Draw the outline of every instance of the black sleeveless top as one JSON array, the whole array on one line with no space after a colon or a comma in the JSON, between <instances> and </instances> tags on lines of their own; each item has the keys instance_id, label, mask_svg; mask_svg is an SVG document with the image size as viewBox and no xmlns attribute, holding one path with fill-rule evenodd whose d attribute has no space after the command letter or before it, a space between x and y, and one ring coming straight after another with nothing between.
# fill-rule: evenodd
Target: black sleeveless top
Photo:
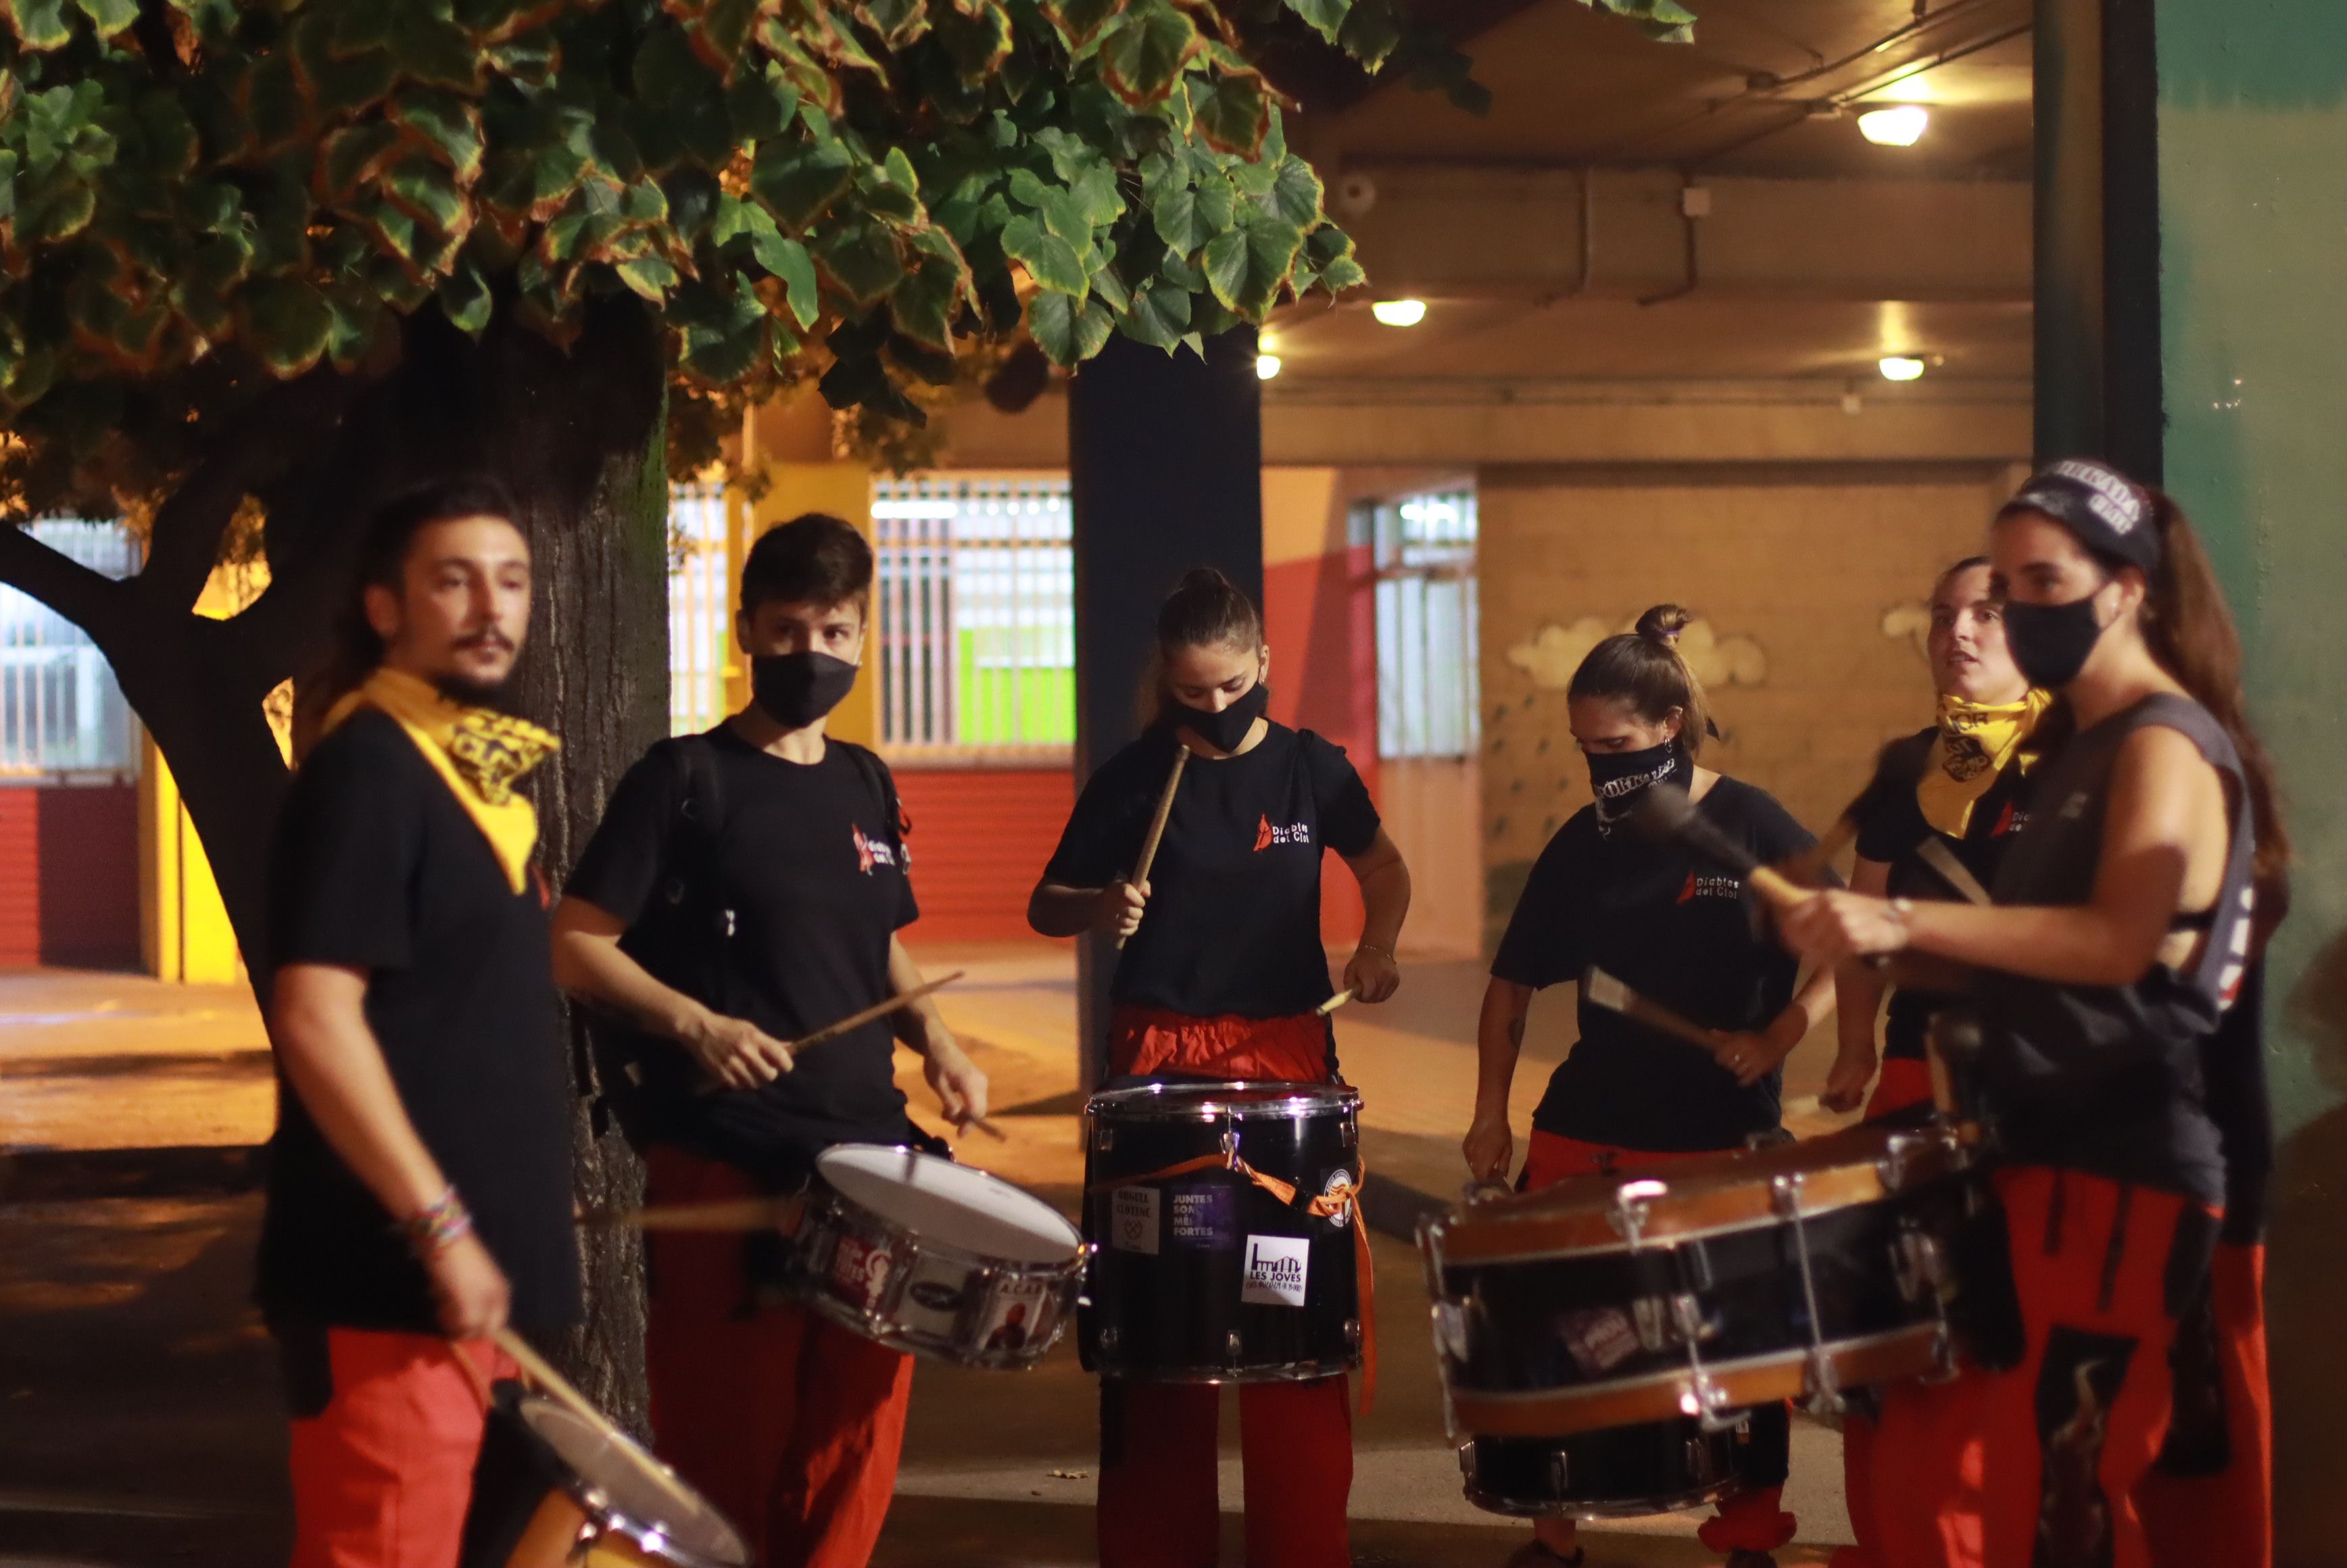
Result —
<instances>
[{"instance_id":1,"label":"black sleeveless top","mask_svg":"<svg viewBox=\"0 0 2347 1568\"><path fill-rule=\"evenodd\" d=\"M1987 1047L1983 1086L2008 1155L2022 1163L2061 1167L2190 1196L2213 1207L2226 1201L2226 1163L2209 1100L2202 1053L2240 988L2250 938L2251 866L2254 841L2239 760L2228 736L2206 709L2184 697L2154 695L2074 737L2043 770L2029 823L2004 856L1993 893L1998 905L2078 905L2091 900L2101 852L2112 768L2125 740L2140 728L2160 725L2186 734L2226 779L2231 846L2202 954L2182 971L2157 963L2134 984L2113 987L2061 984L1985 969L1979 986Z\"/></svg>"}]
</instances>

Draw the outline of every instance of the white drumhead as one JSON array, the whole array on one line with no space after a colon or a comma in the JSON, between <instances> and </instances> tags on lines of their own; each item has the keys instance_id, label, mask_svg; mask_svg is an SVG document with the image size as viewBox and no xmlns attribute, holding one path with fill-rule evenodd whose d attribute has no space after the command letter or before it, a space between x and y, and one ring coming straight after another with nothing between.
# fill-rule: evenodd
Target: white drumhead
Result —
<instances>
[{"instance_id":1,"label":"white drumhead","mask_svg":"<svg viewBox=\"0 0 2347 1568\"><path fill-rule=\"evenodd\" d=\"M639 1529L658 1538L639 1542L652 1549L661 1561L710 1565L713 1568L746 1568L751 1556L737 1532L705 1500L634 1444L617 1441L548 1396L525 1395L518 1409L521 1419L575 1474L610 1500L610 1507Z\"/></svg>"},{"instance_id":2,"label":"white drumhead","mask_svg":"<svg viewBox=\"0 0 2347 1568\"><path fill-rule=\"evenodd\" d=\"M816 1160L820 1176L845 1197L919 1236L988 1258L1020 1264L1061 1264L1080 1257L1082 1243L1077 1228L1047 1204L1007 1182L952 1161L897 1147L846 1143L825 1151Z\"/></svg>"}]
</instances>

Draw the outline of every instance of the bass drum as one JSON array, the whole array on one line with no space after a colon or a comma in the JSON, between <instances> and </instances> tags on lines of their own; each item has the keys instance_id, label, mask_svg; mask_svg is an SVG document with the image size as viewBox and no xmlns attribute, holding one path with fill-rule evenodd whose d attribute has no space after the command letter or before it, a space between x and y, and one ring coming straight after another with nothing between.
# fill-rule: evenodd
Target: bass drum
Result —
<instances>
[{"instance_id":1,"label":"bass drum","mask_svg":"<svg viewBox=\"0 0 2347 1568\"><path fill-rule=\"evenodd\" d=\"M1744 1447L1749 1440L1748 1424L1716 1430L1691 1418L1591 1432L1558 1440L1478 1437L1460 1445L1466 1499L1481 1510L1520 1517L1561 1516L1589 1520L1634 1517L1676 1512L1708 1504L1738 1487Z\"/></svg>"}]
</instances>

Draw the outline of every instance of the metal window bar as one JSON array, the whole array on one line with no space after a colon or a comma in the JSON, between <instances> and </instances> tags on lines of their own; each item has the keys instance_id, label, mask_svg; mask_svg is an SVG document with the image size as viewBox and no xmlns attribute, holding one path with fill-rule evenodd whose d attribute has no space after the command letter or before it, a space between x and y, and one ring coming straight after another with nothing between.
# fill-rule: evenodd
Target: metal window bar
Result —
<instances>
[{"instance_id":1,"label":"metal window bar","mask_svg":"<svg viewBox=\"0 0 2347 1568\"><path fill-rule=\"evenodd\" d=\"M1073 736L1073 618L1071 518L1066 478L1061 475L933 474L876 481L874 491L882 744L893 762L949 765L993 763L1054 764L1066 759Z\"/></svg>"},{"instance_id":2,"label":"metal window bar","mask_svg":"<svg viewBox=\"0 0 2347 1568\"><path fill-rule=\"evenodd\" d=\"M108 662L84 631L27 595L0 586L0 777L26 781L115 782L138 771L138 729ZM93 570L118 580L138 569L138 546L119 523L49 518L25 526L36 538Z\"/></svg>"},{"instance_id":3,"label":"metal window bar","mask_svg":"<svg viewBox=\"0 0 2347 1568\"><path fill-rule=\"evenodd\" d=\"M724 677L731 636L727 498L722 483L675 484L671 490L669 603L671 734L687 734L709 731L723 718L727 709Z\"/></svg>"},{"instance_id":4,"label":"metal window bar","mask_svg":"<svg viewBox=\"0 0 2347 1568\"><path fill-rule=\"evenodd\" d=\"M1474 559L1477 518L1472 492L1458 491L1415 496L1374 507L1366 520L1377 567L1375 602L1378 675L1379 755L1390 757L1467 757L1480 748L1479 600Z\"/></svg>"}]
</instances>

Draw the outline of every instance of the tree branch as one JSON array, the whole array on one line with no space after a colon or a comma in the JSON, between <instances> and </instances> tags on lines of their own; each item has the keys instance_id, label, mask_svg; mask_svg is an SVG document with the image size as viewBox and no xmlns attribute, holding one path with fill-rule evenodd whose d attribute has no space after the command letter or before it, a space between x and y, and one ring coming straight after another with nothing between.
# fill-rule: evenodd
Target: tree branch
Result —
<instances>
[{"instance_id":1,"label":"tree branch","mask_svg":"<svg viewBox=\"0 0 2347 1568\"><path fill-rule=\"evenodd\" d=\"M102 644L114 631L126 599L124 587L39 540L18 522L0 521L0 582L21 590L77 625Z\"/></svg>"}]
</instances>

